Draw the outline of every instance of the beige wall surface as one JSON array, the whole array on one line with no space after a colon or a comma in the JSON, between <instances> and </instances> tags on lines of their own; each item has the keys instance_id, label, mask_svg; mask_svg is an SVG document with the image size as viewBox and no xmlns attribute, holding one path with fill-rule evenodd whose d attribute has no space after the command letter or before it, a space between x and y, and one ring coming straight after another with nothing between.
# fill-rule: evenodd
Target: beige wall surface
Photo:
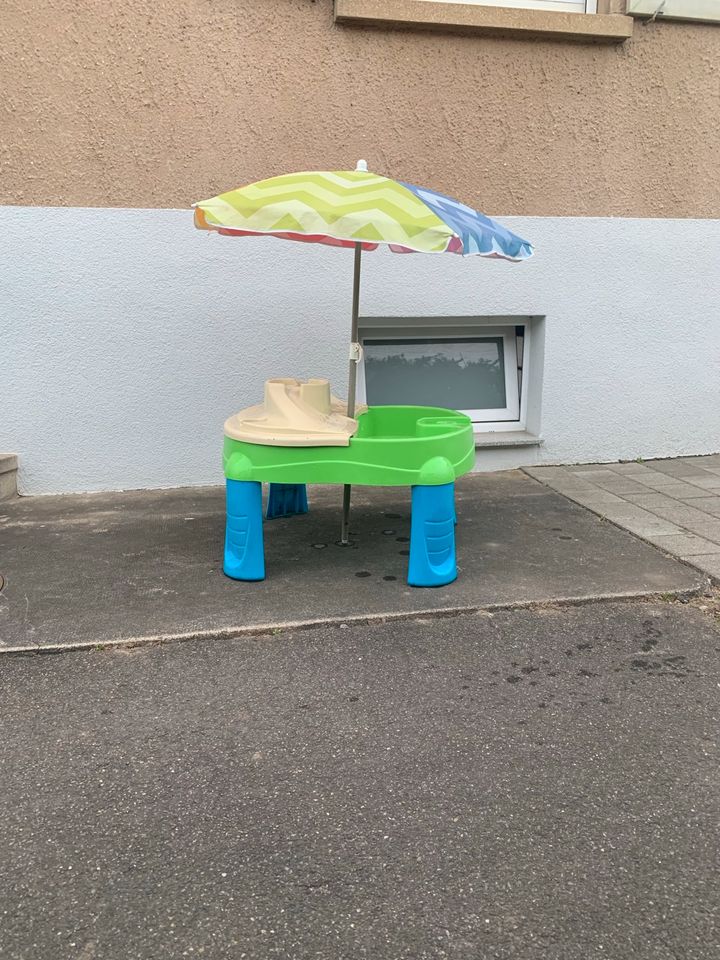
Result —
<instances>
[{"instance_id":1,"label":"beige wall surface","mask_svg":"<svg viewBox=\"0 0 720 960\"><path fill-rule=\"evenodd\" d=\"M364 156L375 171L450 193L490 213L581 216L720 217L720 26L681 23L636 24L631 41L610 45L345 27L333 23L332 0L5 0L0 36L0 204L180 207L249 181L296 169L347 168Z\"/></svg>"}]
</instances>

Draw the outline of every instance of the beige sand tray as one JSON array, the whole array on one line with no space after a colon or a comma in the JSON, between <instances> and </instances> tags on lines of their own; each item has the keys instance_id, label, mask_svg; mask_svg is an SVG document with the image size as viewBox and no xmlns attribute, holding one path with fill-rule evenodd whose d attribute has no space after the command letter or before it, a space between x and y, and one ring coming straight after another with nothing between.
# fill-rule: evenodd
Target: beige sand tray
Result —
<instances>
[{"instance_id":1,"label":"beige sand tray","mask_svg":"<svg viewBox=\"0 0 720 960\"><path fill-rule=\"evenodd\" d=\"M224 424L224 434L232 439L263 445L288 446L348 446L358 427L357 420L344 415L346 404L330 394L329 381L321 377L304 381L292 378L276 378L265 381L264 403L247 408L232 416ZM360 407L356 413L363 413L368 408Z\"/></svg>"}]
</instances>

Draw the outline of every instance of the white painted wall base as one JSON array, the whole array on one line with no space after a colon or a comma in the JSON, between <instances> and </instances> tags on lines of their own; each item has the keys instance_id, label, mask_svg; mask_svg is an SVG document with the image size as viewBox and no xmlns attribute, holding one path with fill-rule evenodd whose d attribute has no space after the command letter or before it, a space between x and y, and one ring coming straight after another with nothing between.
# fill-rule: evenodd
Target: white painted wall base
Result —
<instances>
[{"instance_id":1,"label":"white painted wall base","mask_svg":"<svg viewBox=\"0 0 720 960\"><path fill-rule=\"evenodd\" d=\"M259 399L264 380L271 376L329 375L338 393L344 394L353 259L347 251L262 239L228 239L194 231L190 211L0 207L0 449L20 456L19 486L23 494L168 486L221 482L222 424L227 415ZM720 221L553 218L505 218L504 223L536 243L537 258L523 264L443 256L396 256L384 251L365 256L360 311L366 315L545 315L542 446L479 451L479 470L535 463L582 462L710 453L720 449Z\"/></svg>"}]
</instances>

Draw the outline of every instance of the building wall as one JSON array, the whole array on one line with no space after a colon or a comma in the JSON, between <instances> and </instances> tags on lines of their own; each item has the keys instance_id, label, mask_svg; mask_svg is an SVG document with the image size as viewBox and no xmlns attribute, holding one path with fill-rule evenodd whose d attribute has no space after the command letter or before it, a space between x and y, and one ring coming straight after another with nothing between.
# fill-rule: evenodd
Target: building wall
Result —
<instances>
[{"instance_id":1,"label":"building wall","mask_svg":"<svg viewBox=\"0 0 720 960\"><path fill-rule=\"evenodd\" d=\"M348 251L258 238L230 239L194 231L189 211L10 207L0 210L0 276L4 276L2 344L0 350L0 448L19 453L21 492L28 494L221 482L222 423L228 415L258 400L266 377L327 375L340 395L345 395L352 259ZM480 470L528 462L559 463L716 452L720 442L720 221L597 218L507 218L508 226L537 243L537 257L523 264L448 256L399 256L380 251L364 256L361 309L362 315L543 315L545 331L540 448L478 453Z\"/></svg>"},{"instance_id":2,"label":"building wall","mask_svg":"<svg viewBox=\"0 0 720 960\"><path fill-rule=\"evenodd\" d=\"M345 27L333 23L332 0L39 0L7 0L0 24L0 305L0 450L19 453L21 492L39 493L219 482L221 425L227 415L258 400L267 377L325 375L344 394L351 267L346 252L266 240L231 241L192 230L189 203L251 180L299 169L351 167L362 156L375 171L445 191L504 221L536 244L537 258L520 265L445 257L397 257L382 252L366 257L361 311L368 316L415 314L544 316L545 354L532 420L545 445L479 452L477 468L716 452L720 447L720 73L720 25L636 22L632 40L618 45Z\"/></svg>"},{"instance_id":3,"label":"building wall","mask_svg":"<svg viewBox=\"0 0 720 960\"><path fill-rule=\"evenodd\" d=\"M633 39L621 45L514 39L345 27L333 24L332 0L33 0L6 0L1 26L0 103L0 204L179 208L237 185L289 170L352 167L359 156L367 159L372 170L448 192L491 214L551 216L720 217L719 26L682 23L636 23Z\"/></svg>"}]
</instances>

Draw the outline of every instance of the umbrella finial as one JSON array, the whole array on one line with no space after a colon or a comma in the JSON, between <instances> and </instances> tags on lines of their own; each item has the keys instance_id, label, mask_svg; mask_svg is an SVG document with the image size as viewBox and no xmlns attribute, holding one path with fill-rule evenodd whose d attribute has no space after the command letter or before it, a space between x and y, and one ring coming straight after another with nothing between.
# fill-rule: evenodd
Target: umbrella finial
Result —
<instances>
[{"instance_id":1,"label":"umbrella finial","mask_svg":"<svg viewBox=\"0 0 720 960\"><path fill-rule=\"evenodd\" d=\"M366 160L361 159L357 161L356 171L364 172L368 172L368 166Z\"/></svg>"}]
</instances>

